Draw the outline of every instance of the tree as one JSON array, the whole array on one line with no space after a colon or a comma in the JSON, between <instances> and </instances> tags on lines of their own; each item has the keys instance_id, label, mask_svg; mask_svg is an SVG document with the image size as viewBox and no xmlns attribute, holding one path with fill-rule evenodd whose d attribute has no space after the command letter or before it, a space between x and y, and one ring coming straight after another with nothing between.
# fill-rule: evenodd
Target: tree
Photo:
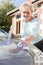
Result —
<instances>
[{"instance_id":1,"label":"tree","mask_svg":"<svg viewBox=\"0 0 43 65\"><path fill-rule=\"evenodd\" d=\"M0 9L0 28L4 29L7 33L8 32L11 24L11 20L12 21L10 16L7 16L6 13L14 9L15 7L9 2L7 2L3 4Z\"/></svg>"}]
</instances>

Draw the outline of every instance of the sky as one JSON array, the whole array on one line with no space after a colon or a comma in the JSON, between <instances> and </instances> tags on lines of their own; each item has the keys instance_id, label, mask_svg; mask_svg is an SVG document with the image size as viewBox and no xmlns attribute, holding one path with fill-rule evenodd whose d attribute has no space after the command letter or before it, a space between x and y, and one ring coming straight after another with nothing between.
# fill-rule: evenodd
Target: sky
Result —
<instances>
[{"instance_id":1,"label":"sky","mask_svg":"<svg viewBox=\"0 0 43 65\"><path fill-rule=\"evenodd\" d=\"M16 6L20 6L21 4L22 3L27 0L10 0L12 3L12 4ZM1 3L4 1L4 2L9 1L9 0L4 0L0 0L0 4Z\"/></svg>"},{"instance_id":2,"label":"sky","mask_svg":"<svg viewBox=\"0 0 43 65\"><path fill-rule=\"evenodd\" d=\"M25 1L26 0L12 0L12 3L16 6L21 6L19 5Z\"/></svg>"}]
</instances>

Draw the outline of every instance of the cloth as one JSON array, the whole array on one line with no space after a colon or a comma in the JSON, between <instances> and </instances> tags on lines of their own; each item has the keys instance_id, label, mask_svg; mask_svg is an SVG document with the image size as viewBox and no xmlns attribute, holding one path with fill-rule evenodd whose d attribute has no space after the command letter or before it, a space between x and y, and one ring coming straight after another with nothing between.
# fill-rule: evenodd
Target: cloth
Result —
<instances>
[{"instance_id":1,"label":"cloth","mask_svg":"<svg viewBox=\"0 0 43 65\"><path fill-rule=\"evenodd\" d=\"M25 42L24 44L22 40L21 42L18 43L17 47L24 50L29 50L29 48L26 44L25 46Z\"/></svg>"}]
</instances>

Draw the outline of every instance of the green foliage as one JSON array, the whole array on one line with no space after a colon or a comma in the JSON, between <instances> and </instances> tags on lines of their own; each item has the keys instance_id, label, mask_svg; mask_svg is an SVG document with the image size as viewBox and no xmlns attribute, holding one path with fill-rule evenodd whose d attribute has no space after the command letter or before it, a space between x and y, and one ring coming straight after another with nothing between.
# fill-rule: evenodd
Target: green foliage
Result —
<instances>
[{"instance_id":1,"label":"green foliage","mask_svg":"<svg viewBox=\"0 0 43 65\"><path fill-rule=\"evenodd\" d=\"M11 23L12 23L12 18L11 17L6 15L6 13L14 9L15 8L11 3L7 2L6 4L3 4L1 9L0 10L0 28L1 28L7 32L9 31Z\"/></svg>"}]
</instances>

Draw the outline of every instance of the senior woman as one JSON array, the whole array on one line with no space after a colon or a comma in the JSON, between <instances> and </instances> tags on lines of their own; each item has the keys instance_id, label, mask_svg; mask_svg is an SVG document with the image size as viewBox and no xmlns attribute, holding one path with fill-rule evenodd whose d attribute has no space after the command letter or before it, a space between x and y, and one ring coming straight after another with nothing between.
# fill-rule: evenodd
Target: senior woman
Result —
<instances>
[{"instance_id":1,"label":"senior woman","mask_svg":"<svg viewBox=\"0 0 43 65\"><path fill-rule=\"evenodd\" d=\"M21 48L22 49L26 48L28 51L29 45L30 44L34 44L41 40L41 37L39 35L39 20L33 16L34 10L34 9L33 5L29 2L25 1L27 2L22 3L20 8L21 16L21 30L20 37L24 38L24 40L19 42L17 46L17 48Z\"/></svg>"}]
</instances>

